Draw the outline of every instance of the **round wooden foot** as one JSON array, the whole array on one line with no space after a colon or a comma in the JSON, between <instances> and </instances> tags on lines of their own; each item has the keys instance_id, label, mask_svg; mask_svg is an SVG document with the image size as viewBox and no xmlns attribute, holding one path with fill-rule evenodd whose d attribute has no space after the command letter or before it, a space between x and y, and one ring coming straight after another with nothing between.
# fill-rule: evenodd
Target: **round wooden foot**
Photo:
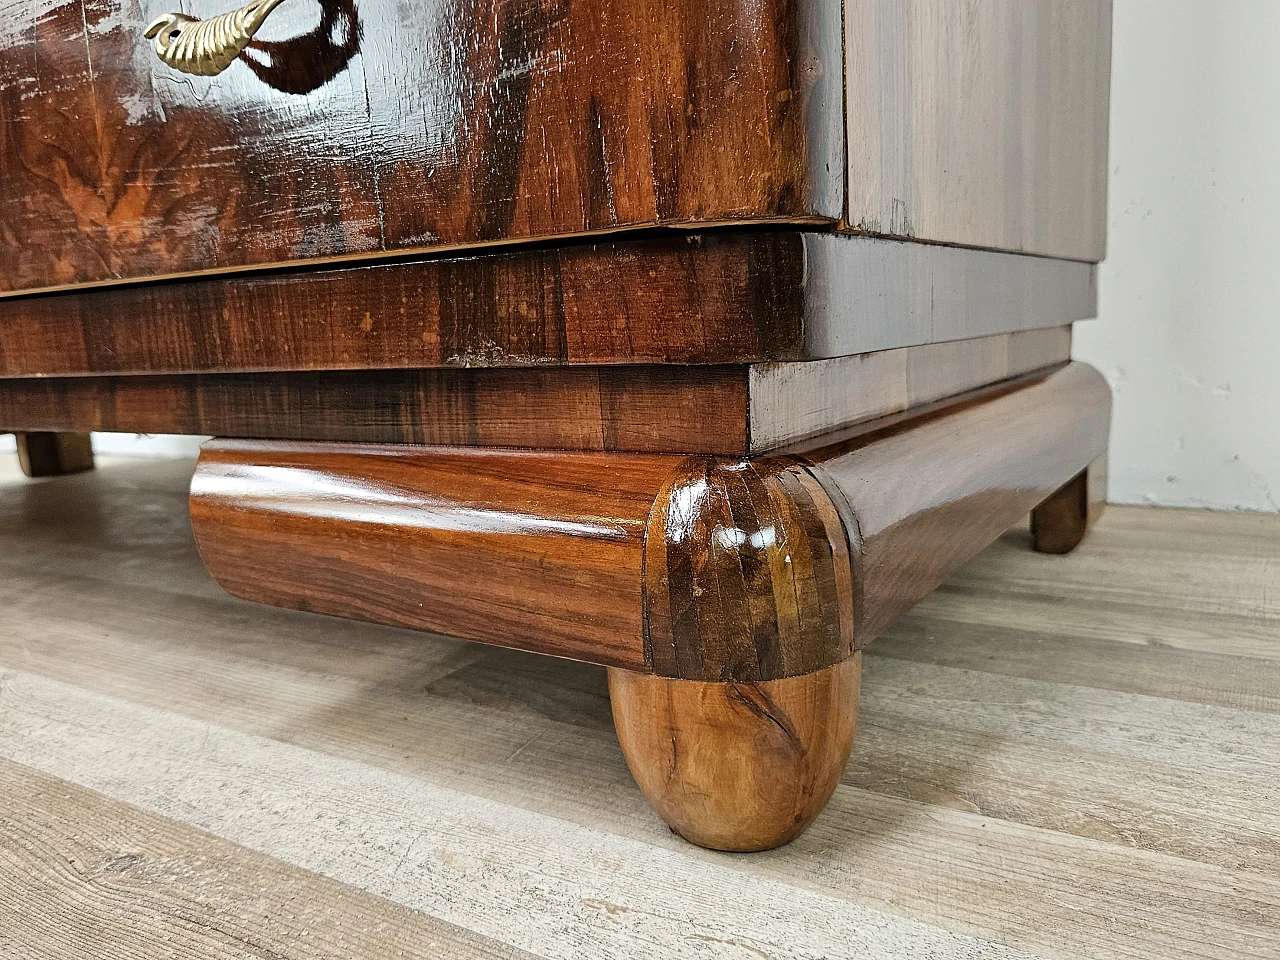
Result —
<instances>
[{"instance_id":1,"label":"round wooden foot","mask_svg":"<svg viewBox=\"0 0 1280 960\"><path fill-rule=\"evenodd\" d=\"M853 741L861 670L860 653L840 664L798 677L756 683L687 681L609 669L609 684L615 725L624 756L642 792L671 827L686 839L705 847L729 851L758 851L782 845L798 836L825 806L845 767Z\"/></svg>"},{"instance_id":2,"label":"round wooden foot","mask_svg":"<svg viewBox=\"0 0 1280 960\"><path fill-rule=\"evenodd\" d=\"M1106 502L1107 490L1107 455L1104 451L1087 468L1032 510L1031 529L1034 549L1043 553L1064 554L1070 552L1078 546L1101 514Z\"/></svg>"}]
</instances>

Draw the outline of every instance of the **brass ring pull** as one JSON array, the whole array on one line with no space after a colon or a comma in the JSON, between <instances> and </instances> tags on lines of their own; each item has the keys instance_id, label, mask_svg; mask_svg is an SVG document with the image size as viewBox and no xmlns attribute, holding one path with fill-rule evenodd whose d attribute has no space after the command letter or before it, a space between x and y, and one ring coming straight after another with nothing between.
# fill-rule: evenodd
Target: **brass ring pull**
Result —
<instances>
[{"instance_id":1,"label":"brass ring pull","mask_svg":"<svg viewBox=\"0 0 1280 960\"><path fill-rule=\"evenodd\" d=\"M146 39L153 39L157 55L164 63L184 73L201 76L217 75L227 68L249 44L267 17L283 0L254 0L242 8L203 21L180 13L169 13L152 22L145 32Z\"/></svg>"}]
</instances>

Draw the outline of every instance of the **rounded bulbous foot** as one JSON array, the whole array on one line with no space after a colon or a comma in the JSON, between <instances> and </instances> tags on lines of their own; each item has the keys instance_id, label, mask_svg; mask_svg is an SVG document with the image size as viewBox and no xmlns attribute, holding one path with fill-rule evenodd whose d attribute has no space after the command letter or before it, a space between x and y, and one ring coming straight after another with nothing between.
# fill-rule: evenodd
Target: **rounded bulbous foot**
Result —
<instances>
[{"instance_id":1,"label":"rounded bulbous foot","mask_svg":"<svg viewBox=\"0 0 1280 960\"><path fill-rule=\"evenodd\" d=\"M836 665L800 676L760 682L708 682L673 679L610 668L609 683L615 727L629 768L647 799L676 832L697 845L724 851L758 851L783 845L798 836L824 808L845 767L854 738L861 669L860 653Z\"/></svg>"}]
</instances>

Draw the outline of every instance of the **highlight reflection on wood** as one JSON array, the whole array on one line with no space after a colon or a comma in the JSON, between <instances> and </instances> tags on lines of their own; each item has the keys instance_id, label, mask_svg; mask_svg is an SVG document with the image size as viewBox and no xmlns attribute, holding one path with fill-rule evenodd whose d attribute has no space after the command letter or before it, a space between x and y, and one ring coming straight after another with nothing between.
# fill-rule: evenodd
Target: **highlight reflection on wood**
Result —
<instances>
[{"instance_id":1,"label":"highlight reflection on wood","mask_svg":"<svg viewBox=\"0 0 1280 960\"><path fill-rule=\"evenodd\" d=\"M654 494L671 464L671 458L437 448L219 441L204 446L190 492L192 524L203 560L213 576L229 593L264 603L446 633L453 636L644 670L640 593L643 536Z\"/></svg>"},{"instance_id":2,"label":"highlight reflection on wood","mask_svg":"<svg viewBox=\"0 0 1280 960\"><path fill-rule=\"evenodd\" d=\"M209 570L231 593L261 602L422 629L685 679L763 681L812 672L845 659L1105 450L1110 398L1103 378L1084 364L1073 365L980 392L971 398L876 421L785 455L744 458L239 441L207 443L191 487L192 524Z\"/></svg>"},{"instance_id":3,"label":"highlight reflection on wood","mask_svg":"<svg viewBox=\"0 0 1280 960\"><path fill-rule=\"evenodd\" d=\"M766 0L745 10L732 5L645 0L538 3L448 0L438 4L328 0L320 5L329 31L313 31L317 4L284 4L274 12L262 38L273 43L269 58L251 52L216 78L194 80L159 64L143 32L161 8L114 0L55 0L0 40L0 264L0 292L428 247L551 238L632 226L762 218L835 223L843 204L842 53L839 4Z\"/></svg>"},{"instance_id":4,"label":"highlight reflection on wood","mask_svg":"<svg viewBox=\"0 0 1280 960\"><path fill-rule=\"evenodd\" d=\"M819 812L840 773L852 740L860 650L890 622L1035 507L1042 547L1065 530L1082 535L1084 511L1060 520L1065 507L1079 506L1082 470L1105 454L1111 399L1104 379L1090 367L1074 363L840 431L791 452L754 457L612 454L224 440L206 444L191 487L191 521L204 561L215 579L237 596L282 606L406 626L608 665L619 737L638 784L671 826L695 842L722 849L761 849L790 840Z\"/></svg>"},{"instance_id":5,"label":"highlight reflection on wood","mask_svg":"<svg viewBox=\"0 0 1280 960\"><path fill-rule=\"evenodd\" d=\"M280 5L251 48L216 78L193 78L159 63L143 31L166 6L111 0L41 0L38 17L10 2L0 56L0 294L521 241L546 241L662 226L683 229L777 223L828 232L845 229L1085 261L1103 256L1110 0L987 0L958 6L949 0L761 0L745 5L677 0L561 0L557 2L334 0Z\"/></svg>"},{"instance_id":6,"label":"highlight reflection on wood","mask_svg":"<svg viewBox=\"0 0 1280 960\"><path fill-rule=\"evenodd\" d=\"M645 540L644 593L646 666L660 676L704 680L763 680L800 675L843 661L854 652L852 567L843 521L827 493L798 459L766 458L746 462L691 456L675 466L656 497Z\"/></svg>"},{"instance_id":7,"label":"highlight reflection on wood","mask_svg":"<svg viewBox=\"0 0 1280 960\"><path fill-rule=\"evenodd\" d=\"M702 846L729 851L757 851L785 844L805 830L825 805L843 773L854 739L861 672L860 653L836 665L802 676L765 682L700 682L669 679L610 668L609 690L619 743L640 789L666 822L683 837Z\"/></svg>"},{"instance_id":8,"label":"highlight reflection on wood","mask_svg":"<svg viewBox=\"0 0 1280 960\"><path fill-rule=\"evenodd\" d=\"M0 425L33 430L195 434L237 438L431 444L573 450L712 453L742 456L767 451L844 424L872 419L969 389L1067 362L1070 350L1070 330L1062 327L892 350L816 363L778 363L749 366L683 366L673 365L296 372L216 375L0 378Z\"/></svg>"},{"instance_id":9,"label":"highlight reflection on wood","mask_svg":"<svg viewBox=\"0 0 1280 960\"><path fill-rule=\"evenodd\" d=\"M1105 382L1070 359L1069 324L1096 313L1096 262L1102 255L1110 0L885 0L751 0L493 0L264 2L271 20L186 76L181 36L210 36L233 19L186 8L147 31L163 0L45 0L0 6L0 428L17 430L29 474L90 466L87 430L210 434L190 488L191 524L214 580L244 599L585 660L609 668L620 738L638 782L671 824L699 844L755 850L791 839L820 811L850 750L862 647L1032 507L1040 549L1070 549L1087 528L1110 412Z\"/></svg>"}]
</instances>

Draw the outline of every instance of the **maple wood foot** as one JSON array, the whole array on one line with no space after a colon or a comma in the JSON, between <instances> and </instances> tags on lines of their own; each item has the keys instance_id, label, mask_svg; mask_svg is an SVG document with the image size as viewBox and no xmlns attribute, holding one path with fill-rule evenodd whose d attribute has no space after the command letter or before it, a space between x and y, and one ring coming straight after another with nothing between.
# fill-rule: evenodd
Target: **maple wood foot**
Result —
<instances>
[{"instance_id":1,"label":"maple wood foot","mask_svg":"<svg viewBox=\"0 0 1280 960\"><path fill-rule=\"evenodd\" d=\"M1065 554L1076 548L1101 514L1105 505L1107 489L1107 455L1105 451L1085 469L1034 509L1031 515L1031 529L1034 549L1044 553Z\"/></svg>"},{"instance_id":2,"label":"maple wood foot","mask_svg":"<svg viewBox=\"0 0 1280 960\"><path fill-rule=\"evenodd\" d=\"M783 845L798 836L825 806L845 767L854 738L861 671L861 653L838 664L801 676L758 682L711 682L670 679L611 667L609 685L616 731L627 763L642 792L673 830L697 845L725 851L759 851Z\"/></svg>"},{"instance_id":3,"label":"maple wood foot","mask_svg":"<svg viewBox=\"0 0 1280 960\"><path fill-rule=\"evenodd\" d=\"M76 433L27 432L16 434L20 467L26 476L33 478L77 473L93 469L94 461L89 435Z\"/></svg>"}]
</instances>

